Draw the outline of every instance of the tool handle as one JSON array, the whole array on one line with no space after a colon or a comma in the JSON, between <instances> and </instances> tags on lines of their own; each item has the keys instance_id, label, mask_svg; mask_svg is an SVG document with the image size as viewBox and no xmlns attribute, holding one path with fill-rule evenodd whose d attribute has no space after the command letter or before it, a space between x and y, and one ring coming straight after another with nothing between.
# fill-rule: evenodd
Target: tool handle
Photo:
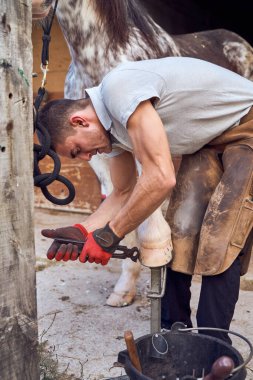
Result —
<instances>
[{"instance_id":1,"label":"tool handle","mask_svg":"<svg viewBox=\"0 0 253 380\"><path fill-rule=\"evenodd\" d=\"M126 331L125 330L124 336L130 360L133 366L141 373L142 373L142 369L141 366L137 349L134 339L133 334L130 330Z\"/></svg>"},{"instance_id":2,"label":"tool handle","mask_svg":"<svg viewBox=\"0 0 253 380\"><path fill-rule=\"evenodd\" d=\"M234 363L232 359L230 357L226 356L222 356L216 360L213 364L211 370L209 374L205 376L203 380L223 380L227 378L231 373L234 368Z\"/></svg>"}]
</instances>

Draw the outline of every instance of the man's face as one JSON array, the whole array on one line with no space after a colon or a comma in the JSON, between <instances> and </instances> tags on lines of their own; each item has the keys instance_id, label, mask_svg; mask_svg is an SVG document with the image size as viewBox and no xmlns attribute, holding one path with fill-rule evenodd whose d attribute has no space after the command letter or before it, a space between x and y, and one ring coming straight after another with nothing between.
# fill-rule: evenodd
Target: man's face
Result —
<instances>
[{"instance_id":1,"label":"man's face","mask_svg":"<svg viewBox=\"0 0 253 380\"><path fill-rule=\"evenodd\" d=\"M110 153L112 149L110 141L107 133L100 122L97 118L86 118L79 117L77 121L75 118L75 123L72 123L71 127L74 131L74 134L67 137L63 143L56 145L56 151L62 156L70 158L76 158L87 161L90 161L92 157L98 153Z\"/></svg>"}]
</instances>

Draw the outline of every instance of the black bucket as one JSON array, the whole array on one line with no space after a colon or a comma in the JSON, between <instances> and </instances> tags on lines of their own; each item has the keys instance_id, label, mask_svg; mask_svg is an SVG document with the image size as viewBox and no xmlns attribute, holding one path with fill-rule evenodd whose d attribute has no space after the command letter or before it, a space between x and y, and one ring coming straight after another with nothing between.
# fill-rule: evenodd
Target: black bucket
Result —
<instances>
[{"instance_id":1,"label":"black bucket","mask_svg":"<svg viewBox=\"0 0 253 380\"><path fill-rule=\"evenodd\" d=\"M250 354L248 358L245 362L239 352L231 345L221 340L214 337L194 332L191 331L200 329L186 329L184 325L176 322L170 331L163 332L155 334L149 334L135 340L142 369L142 374L134 368L130 360L127 349L118 353L118 362L122 363L130 380L174 380L178 379L183 380L203 378L209 373L214 362L222 356L229 356L233 361L235 366L228 379L235 380L244 380L246 377L246 371L245 366L250 360L252 356L252 345L247 339L236 333L230 331L218 329L221 331L228 332L238 336L247 342L250 347ZM210 330L202 328L204 330Z\"/></svg>"}]
</instances>

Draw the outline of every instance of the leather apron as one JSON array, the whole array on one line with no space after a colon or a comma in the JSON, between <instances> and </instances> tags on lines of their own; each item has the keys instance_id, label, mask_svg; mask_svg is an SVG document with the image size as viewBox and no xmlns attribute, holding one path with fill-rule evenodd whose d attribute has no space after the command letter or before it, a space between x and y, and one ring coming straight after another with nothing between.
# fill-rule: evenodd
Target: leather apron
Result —
<instances>
[{"instance_id":1,"label":"leather apron","mask_svg":"<svg viewBox=\"0 0 253 380\"><path fill-rule=\"evenodd\" d=\"M171 196L166 218L171 228L173 248L173 258L170 264L171 268L176 271L189 274L215 275L227 270L239 254L241 261L241 276L247 272L253 243L253 106L247 115L242 118L239 125L228 130L194 154L183 156L177 177L177 183Z\"/></svg>"}]
</instances>

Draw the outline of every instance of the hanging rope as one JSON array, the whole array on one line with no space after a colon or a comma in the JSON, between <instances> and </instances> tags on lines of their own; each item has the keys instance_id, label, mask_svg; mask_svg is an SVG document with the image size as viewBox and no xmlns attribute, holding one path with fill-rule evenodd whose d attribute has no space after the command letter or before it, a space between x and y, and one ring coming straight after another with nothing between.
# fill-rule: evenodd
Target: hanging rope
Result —
<instances>
[{"instance_id":1,"label":"hanging rope","mask_svg":"<svg viewBox=\"0 0 253 380\"><path fill-rule=\"evenodd\" d=\"M48 71L49 53L49 45L51 38L50 34L58 0L56 0L51 19L50 21L43 24L43 29L44 33L42 39L43 44L42 48L41 63L41 69L43 73L43 79L34 103L34 133L36 134L41 145L37 144L34 144L34 186L39 187L46 198L46 199L55 204L60 205L65 205L70 203L75 198L75 189L72 183L66 178L60 175L61 163L59 158L55 151L50 148L51 142L49 133L43 125L38 122L38 117L37 117L39 108L43 100L45 93L46 76ZM66 198L57 198L50 193L47 187L55 181L63 183L67 188L69 193ZM47 154L53 160L54 166L52 173L41 173L39 166L39 161L46 157Z\"/></svg>"}]
</instances>

